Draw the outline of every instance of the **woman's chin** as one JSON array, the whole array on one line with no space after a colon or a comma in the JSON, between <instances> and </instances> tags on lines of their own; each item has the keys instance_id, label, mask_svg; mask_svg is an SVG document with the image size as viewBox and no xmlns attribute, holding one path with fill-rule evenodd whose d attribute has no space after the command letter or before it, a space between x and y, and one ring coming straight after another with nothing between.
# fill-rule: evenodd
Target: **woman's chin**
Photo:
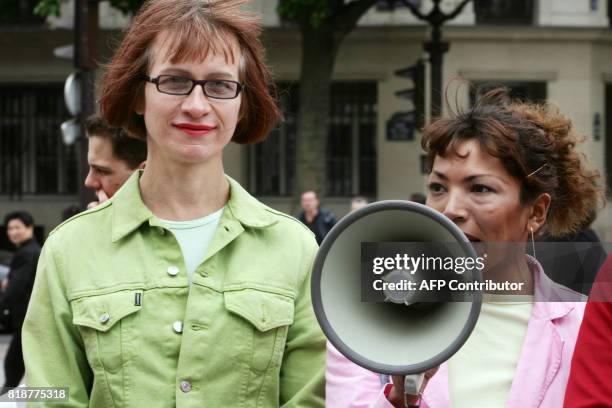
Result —
<instances>
[{"instance_id":1,"label":"woman's chin","mask_svg":"<svg viewBox=\"0 0 612 408\"><path fill-rule=\"evenodd\" d=\"M222 150L208 145L190 145L188 146L181 146L181 148L172 155L172 160L182 164L191 165L195 165L209 163L216 161L222 162Z\"/></svg>"}]
</instances>

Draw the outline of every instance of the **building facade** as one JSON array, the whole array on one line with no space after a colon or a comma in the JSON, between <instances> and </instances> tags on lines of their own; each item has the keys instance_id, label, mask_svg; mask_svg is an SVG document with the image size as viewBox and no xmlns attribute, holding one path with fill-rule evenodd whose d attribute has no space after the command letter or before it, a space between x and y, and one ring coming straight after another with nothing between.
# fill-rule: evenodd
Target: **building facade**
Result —
<instances>
[{"instance_id":1,"label":"building facade","mask_svg":"<svg viewBox=\"0 0 612 408\"><path fill-rule=\"evenodd\" d=\"M600 0L492 0L471 2L460 15L443 29L444 39L450 42L450 51L444 55L443 80L449 100L469 103L470 95L460 78L476 84L494 83L507 85L526 98L551 100L572 119L578 130L585 135L584 152L604 176L612 171L612 144L605 141L612 136L612 97L612 31L609 23L607 2ZM385 11L375 7L363 17L358 28L347 37L340 50L334 72L329 126L328 167L326 205L339 215L346 214L351 196L364 195L374 200L408 198L412 192L425 192L425 183L419 134L415 129L406 140L392 140L387 133L387 122L395 112L410 110L410 102L395 96L395 91L411 87L411 82L393 75L395 70L411 65L424 55L422 44L428 37L428 27L401 8ZM0 60L0 215L16 208L29 209L48 231L60 221L62 209L77 202L76 158L75 147L62 144L58 125L69 116L62 102L63 81L73 70L70 60L54 57L53 49L71 43L72 7L65 3L61 19L49 18L46 28L34 24L19 26L5 24L0 30L0 43L5 51ZM275 11L277 0L257 0L248 6L262 13L266 28L264 40L268 50L268 59L280 88L285 119L263 144L246 147L234 145L227 149L225 161L229 173L269 205L290 212L294 170L298 80L300 63L300 35L296 28L279 21ZM129 19L101 4L100 61L105 61L112 51L112 45ZM612 240L612 213L607 207L599 216L594 226L604 240ZM451 9L460 1L446 0L442 2L443 9ZM425 13L431 6L431 1L422 0L421 8Z\"/></svg>"}]
</instances>

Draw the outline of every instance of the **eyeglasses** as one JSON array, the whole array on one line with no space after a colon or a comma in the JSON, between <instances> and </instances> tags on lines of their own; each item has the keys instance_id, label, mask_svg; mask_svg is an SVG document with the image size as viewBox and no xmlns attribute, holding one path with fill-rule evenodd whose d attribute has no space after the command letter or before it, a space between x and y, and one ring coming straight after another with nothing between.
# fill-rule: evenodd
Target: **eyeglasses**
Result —
<instances>
[{"instance_id":1,"label":"eyeglasses","mask_svg":"<svg viewBox=\"0 0 612 408\"><path fill-rule=\"evenodd\" d=\"M195 80L183 77L171 75L161 75L155 78L147 76L143 78L148 82L154 83L159 92L172 95L189 95L197 85L201 85L206 96L211 98L220 99L235 99L243 89L243 85L238 82L230 80Z\"/></svg>"}]
</instances>

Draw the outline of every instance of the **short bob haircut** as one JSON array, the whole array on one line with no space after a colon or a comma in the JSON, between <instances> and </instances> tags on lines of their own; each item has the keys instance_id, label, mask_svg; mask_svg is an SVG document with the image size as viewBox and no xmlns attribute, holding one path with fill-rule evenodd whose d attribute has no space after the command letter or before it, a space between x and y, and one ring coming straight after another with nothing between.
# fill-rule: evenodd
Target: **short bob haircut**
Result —
<instances>
[{"instance_id":1,"label":"short bob haircut","mask_svg":"<svg viewBox=\"0 0 612 408\"><path fill-rule=\"evenodd\" d=\"M445 157L449 154L457 155L457 146L466 140L476 140L484 151L500 160L507 172L521 183L521 204L530 203L544 193L550 194L551 202L543 231L555 237L574 232L583 227L604 202L603 191L599 184L599 173L589 168L583 154L577 151L576 146L583 139L574 129L570 119L562 115L556 107L548 103L527 103L510 99L508 89L497 88L478 96L473 106L465 110L451 113L450 117L439 118L423 129L422 147L427 152L427 164L431 170L436 156Z\"/></svg>"},{"instance_id":2,"label":"short bob haircut","mask_svg":"<svg viewBox=\"0 0 612 408\"><path fill-rule=\"evenodd\" d=\"M235 61L234 51L236 44L240 52L239 69L239 80L244 86L239 118L232 140L240 144L256 143L264 139L281 117L276 98L276 90L269 71L264 62L264 49L259 39L261 28L258 17L240 9L246 0L148 0L136 16L107 68L101 82L99 103L102 115L111 126L125 128L132 137L146 139L146 129L143 117L135 111L143 103L145 82L144 78L152 62L152 44L161 32L169 33L168 59L173 63L196 59L204 60L210 52L224 56L227 60Z\"/></svg>"}]
</instances>

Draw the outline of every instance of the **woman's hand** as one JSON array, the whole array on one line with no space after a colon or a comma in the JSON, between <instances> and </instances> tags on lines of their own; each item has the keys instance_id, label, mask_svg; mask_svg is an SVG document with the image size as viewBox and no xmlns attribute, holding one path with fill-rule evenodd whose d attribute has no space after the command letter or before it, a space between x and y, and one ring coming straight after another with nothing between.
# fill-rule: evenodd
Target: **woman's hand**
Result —
<instances>
[{"instance_id":1,"label":"woman's hand","mask_svg":"<svg viewBox=\"0 0 612 408\"><path fill-rule=\"evenodd\" d=\"M423 382L419 391L419 395L413 395L407 396L406 400L404 400L404 388L405 376L399 375L392 375L393 386L387 398L392 405L397 408L403 408L407 405L417 405L420 401L420 395L424 390L428 382L435 374L438 370L440 366L437 366L425 372Z\"/></svg>"}]
</instances>

